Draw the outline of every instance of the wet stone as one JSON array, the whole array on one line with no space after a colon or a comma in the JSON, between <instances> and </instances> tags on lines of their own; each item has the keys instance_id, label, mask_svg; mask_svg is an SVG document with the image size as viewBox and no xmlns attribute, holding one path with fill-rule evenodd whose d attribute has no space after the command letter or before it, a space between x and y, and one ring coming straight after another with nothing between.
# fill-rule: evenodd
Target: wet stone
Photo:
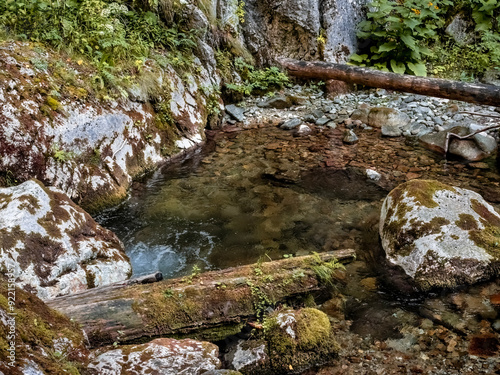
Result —
<instances>
[{"instance_id":1,"label":"wet stone","mask_svg":"<svg viewBox=\"0 0 500 375\"><path fill-rule=\"evenodd\" d=\"M355 133L351 130L346 130L344 133L342 141L346 144L352 145L355 144L359 141L359 139Z\"/></svg>"},{"instance_id":2,"label":"wet stone","mask_svg":"<svg viewBox=\"0 0 500 375\"><path fill-rule=\"evenodd\" d=\"M286 130L290 130L295 128L302 124L302 120L298 118L293 118L286 121L281 125L280 124L280 128Z\"/></svg>"}]
</instances>

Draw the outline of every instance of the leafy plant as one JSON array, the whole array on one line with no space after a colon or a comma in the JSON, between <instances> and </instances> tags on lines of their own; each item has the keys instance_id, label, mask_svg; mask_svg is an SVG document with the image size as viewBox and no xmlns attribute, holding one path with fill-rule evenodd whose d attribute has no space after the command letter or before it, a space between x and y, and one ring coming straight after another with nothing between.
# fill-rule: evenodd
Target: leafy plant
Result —
<instances>
[{"instance_id":1,"label":"leafy plant","mask_svg":"<svg viewBox=\"0 0 500 375\"><path fill-rule=\"evenodd\" d=\"M291 84L287 75L276 67L271 67L263 69L256 69L254 66L247 63L241 58L237 58L234 62L234 68L240 75L243 81L240 83L226 83L226 88L233 91L240 93L247 96L258 92L263 93L269 90L282 88Z\"/></svg>"},{"instance_id":2,"label":"leafy plant","mask_svg":"<svg viewBox=\"0 0 500 375\"><path fill-rule=\"evenodd\" d=\"M324 262L321 258L318 253L313 253L312 261L311 263L311 267L315 273L318 279L322 282L329 285L333 285L333 277L335 272L339 269L345 269L345 267L334 258L328 262Z\"/></svg>"},{"instance_id":3,"label":"leafy plant","mask_svg":"<svg viewBox=\"0 0 500 375\"><path fill-rule=\"evenodd\" d=\"M74 153L70 151L66 151L60 148L60 146L56 143L52 145L52 155L53 159L57 162L63 163L72 159L76 156L75 155Z\"/></svg>"},{"instance_id":4,"label":"leafy plant","mask_svg":"<svg viewBox=\"0 0 500 375\"><path fill-rule=\"evenodd\" d=\"M357 35L361 40L370 43L364 52L350 56L352 62L362 66L371 65L379 69L399 73L410 73L424 77L427 73L423 60L425 55L432 55L431 50L425 46L438 38L436 30L443 27L446 20L441 16L446 13L446 8L454 3L449 0L436 0L432 1L424 0L399 0L395 1L387 0L374 0L369 5L370 12L367 13L367 20L360 23L360 29Z\"/></svg>"}]
</instances>

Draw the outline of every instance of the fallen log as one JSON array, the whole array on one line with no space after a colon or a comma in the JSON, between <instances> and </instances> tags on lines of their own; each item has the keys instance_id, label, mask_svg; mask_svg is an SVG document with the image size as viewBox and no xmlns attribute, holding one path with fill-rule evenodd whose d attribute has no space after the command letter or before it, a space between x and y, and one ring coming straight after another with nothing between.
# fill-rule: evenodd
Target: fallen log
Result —
<instances>
[{"instance_id":1,"label":"fallen log","mask_svg":"<svg viewBox=\"0 0 500 375\"><path fill-rule=\"evenodd\" d=\"M290 59L280 59L280 63L291 75L303 78L309 78L325 80L331 79L373 87L443 98L499 107L500 103L500 87L492 85L469 83L442 79L419 77L379 71L372 69L349 65L315 61L302 61Z\"/></svg>"},{"instance_id":2,"label":"fallen log","mask_svg":"<svg viewBox=\"0 0 500 375\"><path fill-rule=\"evenodd\" d=\"M176 279L166 280L150 284L131 285L126 282L88 290L83 292L46 301L48 305L81 324L89 340L90 346L95 347L115 343L130 342L152 337L167 336L176 337L189 334L191 338L213 341L217 341L239 332L250 318L263 313L266 308L272 307L279 302L325 288L330 283L339 277L335 259L344 264L354 259L355 251L348 249L307 256L273 261L209 272Z\"/></svg>"}]
</instances>

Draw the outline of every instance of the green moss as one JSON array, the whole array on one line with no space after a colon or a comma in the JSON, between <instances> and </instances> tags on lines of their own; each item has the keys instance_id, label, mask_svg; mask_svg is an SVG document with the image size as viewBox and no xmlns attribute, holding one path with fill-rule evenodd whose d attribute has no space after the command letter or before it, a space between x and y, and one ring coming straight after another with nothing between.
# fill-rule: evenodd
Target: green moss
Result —
<instances>
[{"instance_id":1,"label":"green moss","mask_svg":"<svg viewBox=\"0 0 500 375\"><path fill-rule=\"evenodd\" d=\"M77 366L84 366L87 352L84 347L84 338L78 326L56 311L52 310L34 295L19 289L15 289L15 297L16 345L16 362L21 363L28 358L38 364L44 373L57 374L64 373L79 374L79 368L72 362L77 359L81 363ZM16 375L22 373L20 369L7 367L9 353L5 350L0 350L0 369L3 373ZM9 311L7 297L8 283L0 276L0 310ZM67 338L73 342L74 346L63 353L57 352L54 347L54 339ZM8 344L5 340L8 334L8 327L0 324L0 349L4 348Z\"/></svg>"},{"instance_id":2,"label":"green moss","mask_svg":"<svg viewBox=\"0 0 500 375\"><path fill-rule=\"evenodd\" d=\"M291 367L294 371L299 372L305 370L313 365L326 362L335 357L339 349L339 345L335 341L328 316L324 313L314 308L305 308L298 311L289 310L287 311L278 311L272 314L264 320L264 336L268 344L268 350L271 366L275 373L289 373ZM288 319L292 321L282 328L279 317L280 313L290 315ZM295 334L295 338L288 333L286 326L292 329Z\"/></svg>"},{"instance_id":3,"label":"green moss","mask_svg":"<svg viewBox=\"0 0 500 375\"><path fill-rule=\"evenodd\" d=\"M56 111L61 107L61 104L57 100L50 96L48 96L46 100L47 105L53 110Z\"/></svg>"}]
</instances>

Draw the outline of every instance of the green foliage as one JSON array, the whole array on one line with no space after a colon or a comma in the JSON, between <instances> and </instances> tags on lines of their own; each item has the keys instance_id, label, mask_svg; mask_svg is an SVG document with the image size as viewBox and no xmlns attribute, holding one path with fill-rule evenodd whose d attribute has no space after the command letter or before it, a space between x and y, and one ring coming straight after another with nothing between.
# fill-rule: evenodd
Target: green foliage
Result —
<instances>
[{"instance_id":1,"label":"green foliage","mask_svg":"<svg viewBox=\"0 0 500 375\"><path fill-rule=\"evenodd\" d=\"M433 1L425 0L375 0L370 3L366 21L362 22L358 34L362 44L367 45L357 53L351 56L351 63L363 66L373 66L379 69L401 73L407 73L426 76L428 67L430 73L457 79L469 80L488 69L500 65L500 0L465 0L453 2L448 0ZM472 42L461 46L445 33L445 28L458 13L471 24L470 34Z\"/></svg>"},{"instance_id":2,"label":"green foliage","mask_svg":"<svg viewBox=\"0 0 500 375\"><path fill-rule=\"evenodd\" d=\"M75 154L72 152L61 149L59 145L56 143L52 145L52 155L51 155L56 162L63 163L68 161L74 158Z\"/></svg>"},{"instance_id":3,"label":"green foliage","mask_svg":"<svg viewBox=\"0 0 500 375\"><path fill-rule=\"evenodd\" d=\"M370 44L367 50L362 53L351 56L351 62L362 66L371 65L379 69L399 73L408 73L423 76L427 74L423 59L425 55L432 55L431 50L425 46L437 39L437 29L442 28L446 22L442 16L446 11L446 7L453 5L451 0L436 0L432 2L425 0L394 1L390 0L374 0L368 5L372 11L368 12L366 21L361 22L358 37L363 40L369 40Z\"/></svg>"},{"instance_id":4,"label":"green foliage","mask_svg":"<svg viewBox=\"0 0 500 375\"><path fill-rule=\"evenodd\" d=\"M135 76L140 74L145 60L151 57L158 57L154 50L166 50L162 57L175 68L187 69L192 66L192 52L196 47L195 37L197 31L188 28L187 21L181 16L174 20L173 12L180 9L180 3L175 6L167 0L144 1L136 0L24 0L20 1L10 0L0 0L0 31L24 40L41 43L83 58L77 61L81 65L85 59L98 70L91 78L96 90L113 89L117 96L127 97L125 88L128 82L121 77L127 69ZM47 64L43 61L32 61L37 69L46 70Z\"/></svg>"},{"instance_id":5,"label":"green foliage","mask_svg":"<svg viewBox=\"0 0 500 375\"><path fill-rule=\"evenodd\" d=\"M257 69L253 66L247 63L241 58L236 58L234 62L234 68L239 74L243 81L240 83L226 83L226 88L230 90L247 96L258 93L264 93L270 90L280 89L291 84L287 75L287 74L281 71L276 67L271 67L263 69Z\"/></svg>"},{"instance_id":6,"label":"green foliage","mask_svg":"<svg viewBox=\"0 0 500 375\"><path fill-rule=\"evenodd\" d=\"M318 279L324 284L333 285L333 277L335 272L340 269L345 269L345 267L340 263L335 258L328 262L322 261L318 253L313 253L312 261L311 263L311 267L315 273Z\"/></svg>"}]
</instances>

